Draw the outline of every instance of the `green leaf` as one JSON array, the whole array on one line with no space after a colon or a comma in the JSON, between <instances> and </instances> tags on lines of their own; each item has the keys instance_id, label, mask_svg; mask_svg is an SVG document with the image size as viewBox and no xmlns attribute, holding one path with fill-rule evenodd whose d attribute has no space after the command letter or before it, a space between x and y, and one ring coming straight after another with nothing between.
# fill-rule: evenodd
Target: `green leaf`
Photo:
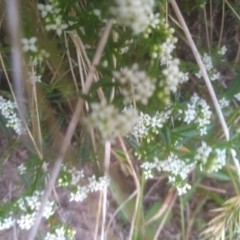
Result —
<instances>
[{"instance_id":1,"label":"green leaf","mask_svg":"<svg viewBox=\"0 0 240 240\"><path fill-rule=\"evenodd\" d=\"M231 99L235 96L234 95L240 92L240 74L238 74L236 78L235 78L230 86L226 92L224 97L228 99Z\"/></svg>"},{"instance_id":2,"label":"green leaf","mask_svg":"<svg viewBox=\"0 0 240 240\"><path fill-rule=\"evenodd\" d=\"M172 130L172 133L176 133L175 134L180 136L183 137L192 138L190 137L195 137L199 136L199 131L195 125L186 125L188 126L184 126L178 127Z\"/></svg>"},{"instance_id":3,"label":"green leaf","mask_svg":"<svg viewBox=\"0 0 240 240\"><path fill-rule=\"evenodd\" d=\"M162 207L162 203L161 202L158 202L154 203L152 207L148 210L145 216L145 219L148 220L152 218L161 208ZM163 214L162 216L153 222L158 225L161 223L161 222L164 216ZM166 223L170 221L172 217L172 212L170 212L166 220Z\"/></svg>"},{"instance_id":4,"label":"green leaf","mask_svg":"<svg viewBox=\"0 0 240 240\"><path fill-rule=\"evenodd\" d=\"M221 206L224 204L225 200L218 195L214 193L209 192L209 195L211 199Z\"/></svg>"},{"instance_id":5,"label":"green leaf","mask_svg":"<svg viewBox=\"0 0 240 240\"><path fill-rule=\"evenodd\" d=\"M223 168L222 170L221 170L217 172L213 172L208 174L209 177L217 179L221 181L231 181L231 179L227 173Z\"/></svg>"}]
</instances>

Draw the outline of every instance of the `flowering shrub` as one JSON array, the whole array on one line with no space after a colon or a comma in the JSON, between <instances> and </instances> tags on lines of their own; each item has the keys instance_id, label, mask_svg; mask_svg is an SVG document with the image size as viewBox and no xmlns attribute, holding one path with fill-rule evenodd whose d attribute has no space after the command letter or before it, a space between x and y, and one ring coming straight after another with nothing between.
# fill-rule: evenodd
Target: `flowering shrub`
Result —
<instances>
[{"instance_id":1,"label":"flowering shrub","mask_svg":"<svg viewBox=\"0 0 240 240\"><path fill-rule=\"evenodd\" d=\"M227 63L228 46L213 43L212 49L200 48L205 50L199 53L205 73L199 63L195 63L193 57L183 57L178 43L183 37L169 9L170 4L166 1L141 0L89 1L77 1L47 0L33 6L24 3L21 7L27 14L22 16L23 26L23 39L18 39L24 58L22 62L24 73L24 99L17 99L13 91L0 97L0 109L4 127L12 128L17 135L27 134L33 147L32 152L38 156L37 163L19 164L18 169L19 178L23 181L25 193L10 204L9 211L0 217L0 230L9 229L15 226L27 230L33 229L39 213L45 187L48 188L48 183L55 182L55 189L67 193L69 202L85 202L89 194L102 191L102 231L101 239L104 239L107 200L107 188L109 187L117 202L124 205L128 198L122 200L126 193L116 193L122 184L113 169L119 163L123 172L133 177L138 193L134 200L137 206L132 212L128 213L128 221L131 222L130 239L139 239L141 226L147 225L148 221L141 207L144 188L148 180L164 176L181 199L194 194L198 184L189 180L189 175L200 176L222 174L233 159L238 175L240 175L237 158L239 153L239 130L235 129L238 120L236 112L239 111L240 92L237 80L230 80L234 83L225 83L224 73L219 66L226 66L234 72L235 67ZM49 224L49 232L45 234L45 240L56 239L73 239L76 231L62 221L52 222L61 207L52 196L45 204L42 215ZM25 127L17 115L18 104L10 99L24 102L27 111L22 113L26 123ZM83 164L93 163L97 173L87 177L83 170ZM45 149L53 149L60 155L57 159L52 171L48 166L53 156ZM27 17L35 10L36 22L33 28ZM61 162L67 154L68 147L74 157L65 164ZM199 12L204 5L199 6L199 1L193 1ZM206 85L202 80L206 78L206 73L210 80ZM141 167L139 172L135 169L132 162ZM208 91L217 98L212 97L213 101L208 97ZM113 155L117 158L116 162L110 161ZM223 128L219 130L219 118ZM231 130L224 128L227 122ZM229 172L230 177L237 175ZM227 137L223 141L222 133ZM64 134L63 143L59 144ZM131 230L136 227L136 231Z\"/></svg>"}]
</instances>

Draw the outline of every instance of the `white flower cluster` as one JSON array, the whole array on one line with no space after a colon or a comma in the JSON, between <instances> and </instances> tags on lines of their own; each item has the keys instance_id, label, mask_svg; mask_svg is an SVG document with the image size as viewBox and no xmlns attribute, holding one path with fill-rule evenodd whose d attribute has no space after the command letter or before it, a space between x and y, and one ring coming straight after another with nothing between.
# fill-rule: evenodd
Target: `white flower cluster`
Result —
<instances>
[{"instance_id":1,"label":"white flower cluster","mask_svg":"<svg viewBox=\"0 0 240 240\"><path fill-rule=\"evenodd\" d=\"M33 225L38 211L41 203L42 195L43 197L43 192L37 191L35 191L32 196L28 196L20 198L17 202L17 206L21 212L21 214L20 219L17 219L16 221L21 229L26 229L26 230L30 229ZM54 201L48 201L43 213L43 217L47 219L54 214Z\"/></svg>"},{"instance_id":2,"label":"white flower cluster","mask_svg":"<svg viewBox=\"0 0 240 240\"><path fill-rule=\"evenodd\" d=\"M223 46L222 47L218 52L219 55L225 55L225 54L227 51L227 49L225 45Z\"/></svg>"},{"instance_id":3,"label":"white flower cluster","mask_svg":"<svg viewBox=\"0 0 240 240\"><path fill-rule=\"evenodd\" d=\"M124 101L125 103L129 103L132 101L140 101L141 103L146 105L148 102L148 100L152 95L155 89L155 81L152 79L148 78L145 72L144 71L140 71L138 70L138 66L135 62L131 69L124 67L120 72L116 71L113 72L113 76L120 82L121 92L124 97Z\"/></svg>"},{"instance_id":4,"label":"white flower cluster","mask_svg":"<svg viewBox=\"0 0 240 240\"><path fill-rule=\"evenodd\" d=\"M37 48L35 44L36 44L37 40L37 38L35 37L33 37L29 39L24 38L21 40L23 45L23 51L26 52L37 52Z\"/></svg>"},{"instance_id":5,"label":"white flower cluster","mask_svg":"<svg viewBox=\"0 0 240 240\"><path fill-rule=\"evenodd\" d=\"M148 29L150 29L150 27L153 29L159 29L160 19L160 14L158 13L155 14L151 13L149 15L149 25ZM146 31L150 33L151 33L151 31L149 32L148 30Z\"/></svg>"},{"instance_id":6,"label":"white flower cluster","mask_svg":"<svg viewBox=\"0 0 240 240\"><path fill-rule=\"evenodd\" d=\"M77 186L77 190L73 192L71 192L70 197L70 201L73 201L80 202L87 198L89 192L95 192L100 191L104 189L104 187L109 186L110 182L110 181L109 177L103 176L101 177L97 180L95 175L91 176L93 177L88 178L88 185L84 186Z\"/></svg>"},{"instance_id":7,"label":"white flower cluster","mask_svg":"<svg viewBox=\"0 0 240 240\"><path fill-rule=\"evenodd\" d=\"M179 63L180 63L179 59L174 59L170 61L168 61L168 63L167 68L163 70L163 74L165 75L166 80L164 86L164 88L168 91L176 92L177 91L177 87L180 81L183 77L183 73L179 70ZM161 83L162 85L162 82Z\"/></svg>"},{"instance_id":8,"label":"white flower cluster","mask_svg":"<svg viewBox=\"0 0 240 240\"><path fill-rule=\"evenodd\" d=\"M24 52L28 52L32 55L30 55L30 59L29 63L31 66L35 66L40 63L42 63L44 59L49 57L49 53L47 53L44 49L38 50L37 45L36 47L37 38L35 37L33 37L29 39L25 38L22 39L23 49Z\"/></svg>"},{"instance_id":9,"label":"white flower cluster","mask_svg":"<svg viewBox=\"0 0 240 240\"><path fill-rule=\"evenodd\" d=\"M221 108L224 108L229 106L230 105L230 101L223 97L223 98L219 100L219 104Z\"/></svg>"},{"instance_id":10,"label":"white flower cluster","mask_svg":"<svg viewBox=\"0 0 240 240\"><path fill-rule=\"evenodd\" d=\"M2 218L1 216L0 221L0 231L10 229L15 223L15 221L12 215L12 213L10 213L9 216Z\"/></svg>"},{"instance_id":11,"label":"white flower cluster","mask_svg":"<svg viewBox=\"0 0 240 240\"><path fill-rule=\"evenodd\" d=\"M155 112L157 113L153 116L148 115L150 114L145 114L141 112L140 113L139 119L137 123L134 127L132 131L133 136L134 136L137 138L147 138L148 142L152 141L151 140L149 137L151 132L158 134L160 128L161 129L162 128L164 123L168 120L172 112L172 108L171 107L167 107L161 112Z\"/></svg>"},{"instance_id":12,"label":"white flower cluster","mask_svg":"<svg viewBox=\"0 0 240 240\"><path fill-rule=\"evenodd\" d=\"M165 42L160 45L154 44L153 46L153 50L151 54L152 58L158 58L159 56L161 63L161 65L169 63L167 62L173 59L171 54L174 49L175 49L175 45L173 41L169 38L165 41ZM174 39L176 39L175 37Z\"/></svg>"},{"instance_id":13,"label":"white flower cluster","mask_svg":"<svg viewBox=\"0 0 240 240\"><path fill-rule=\"evenodd\" d=\"M25 165L25 164L22 163L22 164L18 166L18 171L20 175L21 175L25 174L27 169Z\"/></svg>"},{"instance_id":14,"label":"white flower cluster","mask_svg":"<svg viewBox=\"0 0 240 240\"><path fill-rule=\"evenodd\" d=\"M133 31L134 34L139 34L145 31L149 25L150 24L154 24L154 21L152 20L153 12L154 0L133 0L135 1L129 0L115 0L115 6L110 8L110 10L114 17L115 17L118 24L123 25L130 27Z\"/></svg>"},{"instance_id":15,"label":"white flower cluster","mask_svg":"<svg viewBox=\"0 0 240 240\"><path fill-rule=\"evenodd\" d=\"M17 116L16 112L15 112L17 107L15 103L8 100L8 101L1 96L0 97L0 107L1 113L7 121L6 126L7 127L13 128L13 129L16 133L20 135L25 133L25 129L23 127L21 123L21 121Z\"/></svg>"},{"instance_id":16,"label":"white flower cluster","mask_svg":"<svg viewBox=\"0 0 240 240\"><path fill-rule=\"evenodd\" d=\"M240 100L240 93L238 93L233 96L236 98L239 102Z\"/></svg>"},{"instance_id":17,"label":"white flower cluster","mask_svg":"<svg viewBox=\"0 0 240 240\"><path fill-rule=\"evenodd\" d=\"M189 190L191 189L191 185L189 183L182 181L176 181L176 178L174 177L169 176L169 183L173 185L177 190L179 196L186 194L188 191Z\"/></svg>"},{"instance_id":18,"label":"white flower cluster","mask_svg":"<svg viewBox=\"0 0 240 240\"><path fill-rule=\"evenodd\" d=\"M85 186L80 186L80 182L85 176L83 170L79 171L74 167L69 168L65 165L63 165L60 172L58 180L58 186L63 187L69 187L69 189L71 189L70 197L70 201L73 201L80 202L84 200L88 197L89 192L94 192L103 190L104 187L109 186L110 182L110 178L105 176L99 177L97 180L95 175L92 176L88 178L88 182Z\"/></svg>"},{"instance_id":19,"label":"white flower cluster","mask_svg":"<svg viewBox=\"0 0 240 240\"><path fill-rule=\"evenodd\" d=\"M125 46L119 49L116 49L116 52L117 50L120 54L124 54L128 52L129 48L133 41L133 39L129 39L131 40L126 40L125 42Z\"/></svg>"},{"instance_id":20,"label":"white flower cluster","mask_svg":"<svg viewBox=\"0 0 240 240\"><path fill-rule=\"evenodd\" d=\"M160 14L158 13L155 14L151 13L149 15L149 21L148 26L145 30L144 35L143 33L144 38L149 38L149 36L153 31L153 29L158 29L158 30L160 29L160 25L161 21L160 18Z\"/></svg>"},{"instance_id":21,"label":"white flower cluster","mask_svg":"<svg viewBox=\"0 0 240 240\"><path fill-rule=\"evenodd\" d=\"M67 24L63 22L62 17L60 13L61 9L59 8L59 4L57 0L48 0L49 4L43 5L45 4L38 4L38 8L41 12L42 19L43 18L44 18L46 25L46 29L47 31L51 30L55 30L56 31L58 36L60 36L62 33L68 26Z\"/></svg>"},{"instance_id":22,"label":"white flower cluster","mask_svg":"<svg viewBox=\"0 0 240 240\"><path fill-rule=\"evenodd\" d=\"M158 171L162 171L167 172L176 177L177 176L179 176L182 180L186 180L188 176L189 173L194 166L194 164L189 162L191 161L189 159L185 159L184 161L180 159L179 158L178 156L172 153L170 153L166 160L159 160L156 156L155 159L156 168Z\"/></svg>"},{"instance_id":23,"label":"white flower cluster","mask_svg":"<svg viewBox=\"0 0 240 240\"><path fill-rule=\"evenodd\" d=\"M189 159L182 160L176 155L172 153L170 153L166 160L162 161L155 157L155 159L156 167L158 171L162 171L170 174L169 178L169 182L174 186L176 187L179 195L182 195L186 193L191 187L186 181L189 173L194 166L193 164L189 162ZM180 182L179 180L180 177Z\"/></svg>"},{"instance_id":24,"label":"white flower cluster","mask_svg":"<svg viewBox=\"0 0 240 240\"><path fill-rule=\"evenodd\" d=\"M153 172L154 169L156 169L156 163L154 162L149 162L148 161L144 162L141 166L142 170L143 168L143 174L144 172L145 179L150 179L154 177Z\"/></svg>"},{"instance_id":25,"label":"white flower cluster","mask_svg":"<svg viewBox=\"0 0 240 240\"><path fill-rule=\"evenodd\" d=\"M172 185L176 187L179 195L185 194L191 187L186 181L189 173L194 166L192 162L191 164L189 159L182 160L176 155L172 153L170 153L166 160L160 160L156 157L154 158L154 162L152 163L148 162L144 162L141 166L142 169L146 179L154 177L153 176L152 171L155 169L161 172L165 172L169 174L169 181Z\"/></svg>"},{"instance_id":26,"label":"white flower cluster","mask_svg":"<svg viewBox=\"0 0 240 240\"><path fill-rule=\"evenodd\" d=\"M208 146L205 142L202 142L202 145L197 149L197 153L195 157L194 158L199 164L201 172L204 169L208 171L208 172L212 172L217 171L223 167L226 163L226 150L224 149L217 149L213 150L212 147Z\"/></svg>"},{"instance_id":27,"label":"white flower cluster","mask_svg":"<svg viewBox=\"0 0 240 240\"><path fill-rule=\"evenodd\" d=\"M212 59L208 54L204 53L203 58L202 60L206 70L209 74L210 78L210 80L214 81L220 78L220 73L216 71L213 67ZM202 73L200 70L199 72L194 74L200 79L202 77Z\"/></svg>"},{"instance_id":28,"label":"white flower cluster","mask_svg":"<svg viewBox=\"0 0 240 240\"><path fill-rule=\"evenodd\" d=\"M201 98L195 93L191 98L189 104L187 104L187 110L184 111L184 117L183 121L189 124L192 122L197 123L200 131L200 135L203 135L207 133L207 125L210 124L210 120L212 113L209 106L205 100ZM182 110L179 110L179 113L182 113Z\"/></svg>"},{"instance_id":29,"label":"white flower cluster","mask_svg":"<svg viewBox=\"0 0 240 240\"><path fill-rule=\"evenodd\" d=\"M103 190L105 186L109 186L110 182L110 181L109 177L105 176L99 177L98 180L97 180L95 175L91 176L93 177L88 178L89 183L88 187L90 192L95 192Z\"/></svg>"},{"instance_id":30,"label":"white flower cluster","mask_svg":"<svg viewBox=\"0 0 240 240\"><path fill-rule=\"evenodd\" d=\"M71 185L75 186L83 177L84 179L84 174L83 170L79 171L74 167L69 168L65 165L63 165L60 172L58 180L58 186L62 187L66 187L70 185Z\"/></svg>"},{"instance_id":31,"label":"white flower cluster","mask_svg":"<svg viewBox=\"0 0 240 240\"><path fill-rule=\"evenodd\" d=\"M180 84L186 83L189 79L188 75L190 74L188 73L183 73L183 74L179 81Z\"/></svg>"},{"instance_id":32,"label":"white flower cluster","mask_svg":"<svg viewBox=\"0 0 240 240\"><path fill-rule=\"evenodd\" d=\"M76 231L72 230L68 228L68 230L66 227L62 226L63 227L59 227L55 229L53 230L55 231L49 232L48 232L44 239L45 240L73 240L74 238L75 233L76 235Z\"/></svg>"},{"instance_id":33,"label":"white flower cluster","mask_svg":"<svg viewBox=\"0 0 240 240\"><path fill-rule=\"evenodd\" d=\"M32 72L30 72L28 73L29 77L30 83L33 84L37 82L41 82L41 75L36 75L36 72L34 71Z\"/></svg>"},{"instance_id":34,"label":"white flower cluster","mask_svg":"<svg viewBox=\"0 0 240 240\"><path fill-rule=\"evenodd\" d=\"M162 33L163 32L168 35L167 36L166 40L163 43L159 44L154 44L152 48L151 53L152 58L160 58L160 61L161 65L168 64L168 62L172 60L173 59L172 55L172 51L175 49L175 45L177 41L177 38L172 36L175 30L173 28L169 28L169 26L165 21L163 18L161 21L160 28Z\"/></svg>"},{"instance_id":35,"label":"white flower cluster","mask_svg":"<svg viewBox=\"0 0 240 240\"><path fill-rule=\"evenodd\" d=\"M87 198L88 197L89 189L85 186L77 186L77 189L75 191L71 191L70 196L70 197L69 201L72 201L81 202Z\"/></svg>"},{"instance_id":36,"label":"white flower cluster","mask_svg":"<svg viewBox=\"0 0 240 240\"><path fill-rule=\"evenodd\" d=\"M106 100L103 100L99 103L95 103L91 105L92 111L87 118L84 119L83 122L89 129L96 128L98 129L100 133L103 140L105 141L107 140L112 141L118 136L124 136L128 134L132 130L133 126L137 123L138 119L138 114L135 108L129 108L120 113L119 110L114 107L114 105L106 103Z\"/></svg>"}]
</instances>

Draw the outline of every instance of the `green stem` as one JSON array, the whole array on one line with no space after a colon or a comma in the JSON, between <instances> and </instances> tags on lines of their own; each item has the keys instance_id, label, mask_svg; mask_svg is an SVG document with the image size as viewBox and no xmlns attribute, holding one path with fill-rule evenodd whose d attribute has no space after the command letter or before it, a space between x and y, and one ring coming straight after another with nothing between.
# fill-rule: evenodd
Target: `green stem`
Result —
<instances>
[{"instance_id":1,"label":"green stem","mask_svg":"<svg viewBox=\"0 0 240 240\"><path fill-rule=\"evenodd\" d=\"M135 226L133 240L137 240L139 236L139 231L141 222L142 214L143 214L142 211L143 207L142 206L143 201L141 200L143 200L143 196L145 184L145 178L143 173L141 176L141 182L140 187L141 185L140 192L140 199L138 209Z\"/></svg>"},{"instance_id":2,"label":"green stem","mask_svg":"<svg viewBox=\"0 0 240 240\"><path fill-rule=\"evenodd\" d=\"M181 226L182 236L182 240L186 240L185 224L184 208L184 206L183 197L180 197L180 205L181 221Z\"/></svg>"},{"instance_id":3,"label":"green stem","mask_svg":"<svg viewBox=\"0 0 240 240\"><path fill-rule=\"evenodd\" d=\"M228 172L234 187L236 193L238 196L240 192L239 191L239 186L236 182L235 178L232 173L231 169L226 165L227 172Z\"/></svg>"}]
</instances>

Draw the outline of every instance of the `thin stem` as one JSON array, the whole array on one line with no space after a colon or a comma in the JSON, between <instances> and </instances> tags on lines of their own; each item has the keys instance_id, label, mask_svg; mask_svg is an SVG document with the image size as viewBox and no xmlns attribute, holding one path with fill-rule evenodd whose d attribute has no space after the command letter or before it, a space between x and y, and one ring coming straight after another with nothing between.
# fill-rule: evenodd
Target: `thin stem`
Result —
<instances>
[{"instance_id":1,"label":"thin stem","mask_svg":"<svg viewBox=\"0 0 240 240\"><path fill-rule=\"evenodd\" d=\"M103 190L102 210L102 223L101 236L101 240L105 240L105 226L106 220L107 202L107 194L108 186L105 186ZM111 148L111 144L108 140L105 144L105 151L104 168L104 176L107 177L109 176L109 170L110 160Z\"/></svg>"},{"instance_id":2,"label":"thin stem","mask_svg":"<svg viewBox=\"0 0 240 240\"><path fill-rule=\"evenodd\" d=\"M185 220L184 209L183 197L181 195L180 200L180 205L181 221L181 226L182 236L182 240L186 240L185 224Z\"/></svg>"},{"instance_id":3,"label":"thin stem","mask_svg":"<svg viewBox=\"0 0 240 240\"><path fill-rule=\"evenodd\" d=\"M218 45L219 49L221 44L223 34L224 22L225 17L224 19L225 11L225 1L222 1L222 13L221 26L219 40Z\"/></svg>"},{"instance_id":4,"label":"thin stem","mask_svg":"<svg viewBox=\"0 0 240 240\"><path fill-rule=\"evenodd\" d=\"M205 26L206 33L207 43L208 49L210 49L210 44L209 35L208 28L207 17L206 10L206 6L205 4L203 10L204 14Z\"/></svg>"},{"instance_id":5,"label":"thin stem","mask_svg":"<svg viewBox=\"0 0 240 240\"><path fill-rule=\"evenodd\" d=\"M40 119L38 107L38 101L36 87L36 83L34 77L30 80L32 81L33 93L33 97L34 105L33 110L32 110L34 115L33 119L36 119L37 123L36 129L38 141L38 146L40 153L41 151L41 156L43 156L42 138L42 134L41 129ZM36 72L35 71L34 67L32 67L31 72L32 76L34 76ZM36 117L35 115L34 111L35 113L36 111ZM35 123L34 124L35 126Z\"/></svg>"},{"instance_id":6,"label":"thin stem","mask_svg":"<svg viewBox=\"0 0 240 240\"><path fill-rule=\"evenodd\" d=\"M212 42L213 30L213 11L212 6L213 8L212 4L212 0L210 0L210 46L212 46Z\"/></svg>"},{"instance_id":7,"label":"thin stem","mask_svg":"<svg viewBox=\"0 0 240 240\"><path fill-rule=\"evenodd\" d=\"M97 214L97 219L95 227L94 235L94 239L92 240L97 240L98 238L99 222L100 221L101 209L103 196L103 192L101 191L99 195L98 209Z\"/></svg>"},{"instance_id":8,"label":"thin stem","mask_svg":"<svg viewBox=\"0 0 240 240\"><path fill-rule=\"evenodd\" d=\"M139 201L140 203L138 207L138 210L136 219L135 230L134 240L137 240L138 239L138 235L139 231L138 230L140 225L140 221L142 216L142 210L143 196L145 184L145 178L144 174L142 174L141 179L140 192Z\"/></svg>"}]
</instances>

